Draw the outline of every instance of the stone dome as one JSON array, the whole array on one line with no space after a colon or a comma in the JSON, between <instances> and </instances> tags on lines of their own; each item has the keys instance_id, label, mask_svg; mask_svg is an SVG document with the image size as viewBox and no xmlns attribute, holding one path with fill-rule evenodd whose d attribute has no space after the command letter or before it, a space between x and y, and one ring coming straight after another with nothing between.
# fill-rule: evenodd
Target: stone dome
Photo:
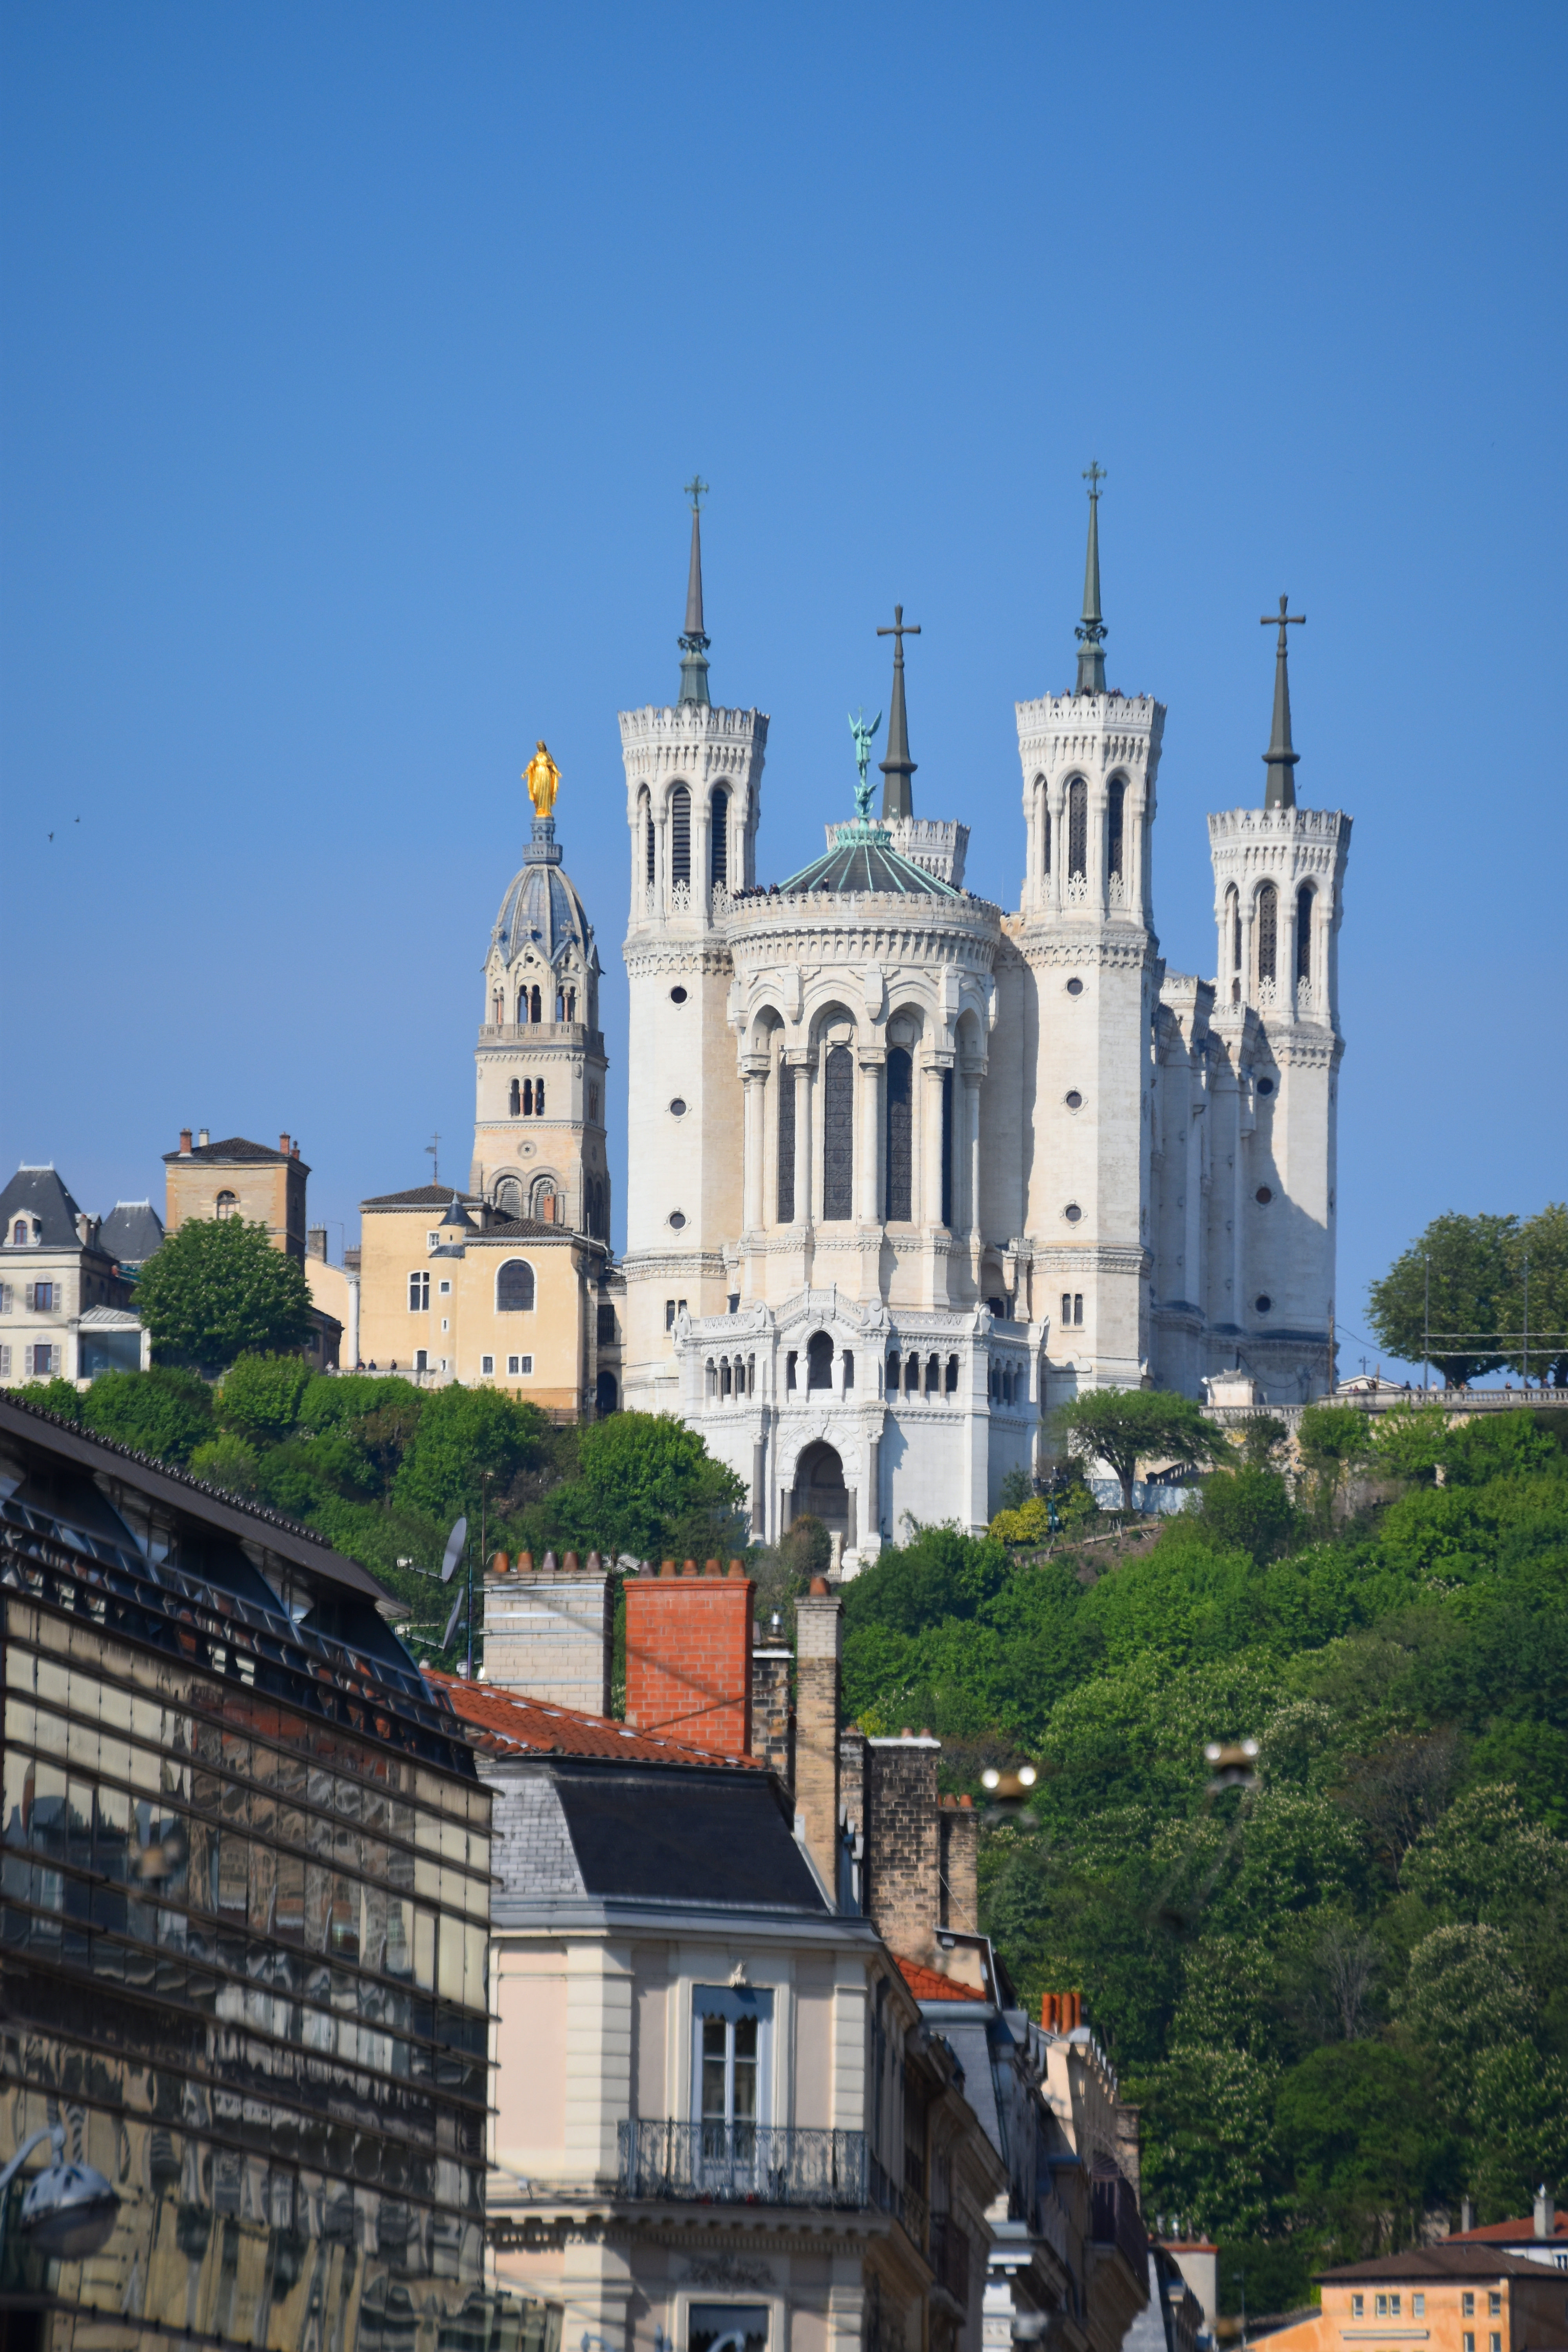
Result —
<instances>
[{"instance_id":1,"label":"stone dome","mask_svg":"<svg viewBox=\"0 0 1568 2352\"><path fill-rule=\"evenodd\" d=\"M530 949L551 967L558 967L574 945L584 971L594 963L594 934L579 894L561 866L561 851L553 838L553 822L537 819L525 864L508 887L492 932L492 946L509 966Z\"/></svg>"}]
</instances>

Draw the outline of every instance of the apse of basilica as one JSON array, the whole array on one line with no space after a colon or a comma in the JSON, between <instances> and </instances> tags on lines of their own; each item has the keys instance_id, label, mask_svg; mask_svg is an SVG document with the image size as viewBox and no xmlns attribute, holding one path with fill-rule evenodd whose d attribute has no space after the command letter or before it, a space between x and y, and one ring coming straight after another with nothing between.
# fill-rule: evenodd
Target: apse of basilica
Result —
<instances>
[{"instance_id":1,"label":"apse of basilica","mask_svg":"<svg viewBox=\"0 0 1568 2352\"><path fill-rule=\"evenodd\" d=\"M630 850L627 1240L616 1277L614 1358L626 1406L679 1414L747 1481L754 1537L772 1540L806 1509L839 1532L851 1566L919 1518L983 1527L1009 1470L1038 1470L1050 1409L1086 1387L1150 1384L1197 1394L1225 1372L1248 1374L1260 1400L1299 1402L1329 1386L1334 1273L1338 932L1351 820L1296 804L1284 601L1277 620L1273 728L1261 799L1209 816L1217 951L1214 980L1167 971L1153 925L1153 846L1163 705L1107 687L1098 541L1099 469L1091 469L1085 591L1073 687L1016 704L1025 866L1018 908L1005 911L964 888L967 827L915 813L900 610L879 809L827 826L825 854L786 880L758 882L766 716L710 702L695 498L679 698L620 717ZM583 1041L597 1040L597 959L581 903L560 870L548 809L498 923L489 969L492 1078L481 1061L474 1192L536 1218L556 1170L529 1145L570 1118L574 1173L554 1213L593 1233L607 1232L597 1055L574 1054L573 1099L530 1110L517 1046L531 1021L570 1022L579 989Z\"/></svg>"}]
</instances>

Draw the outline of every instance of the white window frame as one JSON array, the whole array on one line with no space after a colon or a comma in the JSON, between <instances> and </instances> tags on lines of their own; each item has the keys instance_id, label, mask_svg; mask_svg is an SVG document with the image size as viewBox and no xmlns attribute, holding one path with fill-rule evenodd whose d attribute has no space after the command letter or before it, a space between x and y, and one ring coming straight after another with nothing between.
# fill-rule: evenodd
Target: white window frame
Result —
<instances>
[{"instance_id":1,"label":"white window frame","mask_svg":"<svg viewBox=\"0 0 1568 2352\"><path fill-rule=\"evenodd\" d=\"M495 1365L494 1355L483 1354L480 1360L480 1377L493 1377Z\"/></svg>"},{"instance_id":2,"label":"white window frame","mask_svg":"<svg viewBox=\"0 0 1568 2352\"><path fill-rule=\"evenodd\" d=\"M429 1309L429 1274L423 1270L410 1271L408 1278L409 1304L408 1311L412 1313L427 1313Z\"/></svg>"}]
</instances>

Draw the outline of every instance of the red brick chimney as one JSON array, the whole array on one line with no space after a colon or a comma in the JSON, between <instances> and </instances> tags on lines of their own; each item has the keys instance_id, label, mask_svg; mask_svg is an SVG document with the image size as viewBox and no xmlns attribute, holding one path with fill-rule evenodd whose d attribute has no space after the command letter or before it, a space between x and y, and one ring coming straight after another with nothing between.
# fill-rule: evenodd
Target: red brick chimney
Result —
<instances>
[{"instance_id":1,"label":"red brick chimney","mask_svg":"<svg viewBox=\"0 0 1568 2352\"><path fill-rule=\"evenodd\" d=\"M289 1135L286 1132L281 1132L279 1139L279 1150L280 1154L286 1157L289 1155L290 1140Z\"/></svg>"},{"instance_id":2,"label":"red brick chimney","mask_svg":"<svg viewBox=\"0 0 1568 2352\"><path fill-rule=\"evenodd\" d=\"M180 1130L179 1151L181 1156L188 1156L192 1154L193 1141L192 1130L188 1129Z\"/></svg>"},{"instance_id":3,"label":"red brick chimney","mask_svg":"<svg viewBox=\"0 0 1568 2352\"><path fill-rule=\"evenodd\" d=\"M638 1730L661 1733L727 1754L750 1753L752 1738L752 1618L754 1585L735 1559L725 1575L714 1559L699 1574L689 1562L682 1574L665 1562L658 1578L631 1578L626 1583L626 1723Z\"/></svg>"}]
</instances>

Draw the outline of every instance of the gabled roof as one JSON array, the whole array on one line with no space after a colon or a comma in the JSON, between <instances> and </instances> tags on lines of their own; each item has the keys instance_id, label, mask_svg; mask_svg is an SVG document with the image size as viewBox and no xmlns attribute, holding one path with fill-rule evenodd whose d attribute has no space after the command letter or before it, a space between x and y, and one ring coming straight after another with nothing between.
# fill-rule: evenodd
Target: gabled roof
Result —
<instances>
[{"instance_id":1,"label":"gabled roof","mask_svg":"<svg viewBox=\"0 0 1568 2352\"><path fill-rule=\"evenodd\" d=\"M238 1136L212 1143L194 1145L189 1151L176 1150L162 1155L166 1165L184 1160L212 1163L241 1162L298 1164L293 1155Z\"/></svg>"},{"instance_id":2,"label":"gabled roof","mask_svg":"<svg viewBox=\"0 0 1568 2352\"><path fill-rule=\"evenodd\" d=\"M899 1971L917 1999L921 2001L986 2001L984 1991L965 1985L923 1965L900 1956L895 1956Z\"/></svg>"},{"instance_id":3,"label":"gabled roof","mask_svg":"<svg viewBox=\"0 0 1568 2352\"><path fill-rule=\"evenodd\" d=\"M164 1227L149 1202L117 1203L100 1227L100 1246L106 1254L122 1263L140 1265L155 1254L164 1240Z\"/></svg>"},{"instance_id":4,"label":"gabled roof","mask_svg":"<svg viewBox=\"0 0 1568 2352\"><path fill-rule=\"evenodd\" d=\"M480 1747L495 1754L595 1757L623 1762L701 1765L719 1769L763 1772L766 1766L755 1756L722 1754L685 1741L635 1731L614 1720L546 1704L531 1696L425 1667L426 1678L443 1691L460 1717L470 1727Z\"/></svg>"},{"instance_id":5,"label":"gabled roof","mask_svg":"<svg viewBox=\"0 0 1568 2352\"><path fill-rule=\"evenodd\" d=\"M1449 2277L1541 2279L1554 2274L1527 2256L1510 2253L1495 2243L1457 2242L1451 2238L1423 2247L1313 2273L1327 2284L1397 2283Z\"/></svg>"},{"instance_id":6,"label":"gabled roof","mask_svg":"<svg viewBox=\"0 0 1568 2352\"><path fill-rule=\"evenodd\" d=\"M81 1246L76 1224L79 1208L53 1167L20 1167L0 1195L0 1221L5 1222L0 1239L8 1241L10 1221L21 1213L37 1219L42 1229L39 1242L28 1245L50 1249L74 1249Z\"/></svg>"}]
</instances>

